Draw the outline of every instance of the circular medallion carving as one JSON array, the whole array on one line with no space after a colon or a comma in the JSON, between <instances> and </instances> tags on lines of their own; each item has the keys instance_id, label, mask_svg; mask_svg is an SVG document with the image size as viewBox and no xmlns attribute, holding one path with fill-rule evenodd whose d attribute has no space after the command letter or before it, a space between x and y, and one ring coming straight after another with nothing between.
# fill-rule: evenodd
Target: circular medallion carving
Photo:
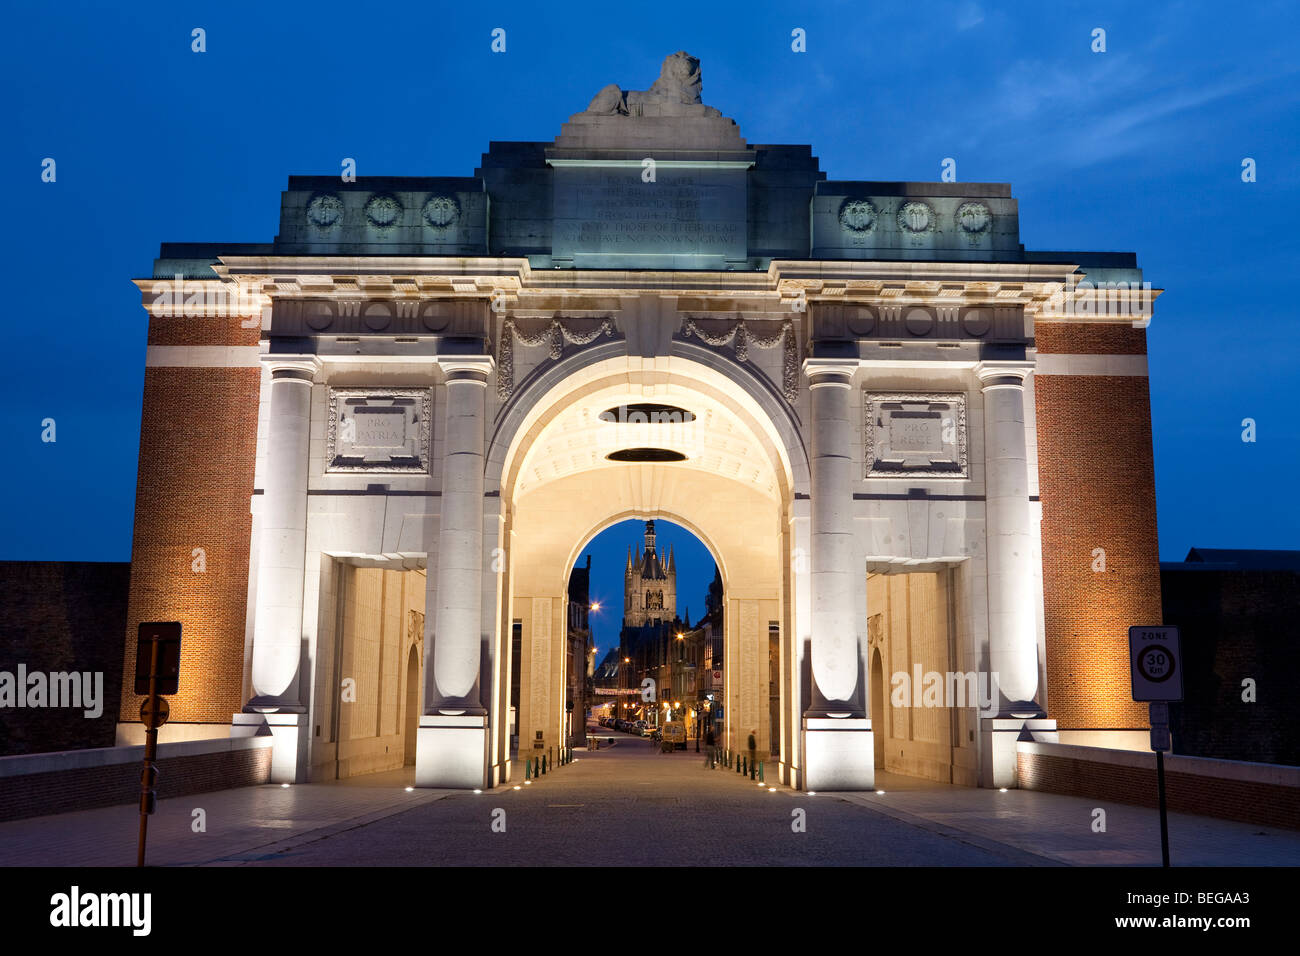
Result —
<instances>
[{"instance_id":1,"label":"circular medallion carving","mask_svg":"<svg viewBox=\"0 0 1300 956\"><path fill-rule=\"evenodd\" d=\"M327 193L314 195L310 200L306 209L306 218L310 224L322 230L329 229L342 222L344 206L342 201L336 194Z\"/></svg>"},{"instance_id":2,"label":"circular medallion carving","mask_svg":"<svg viewBox=\"0 0 1300 956\"><path fill-rule=\"evenodd\" d=\"M314 331L323 331L331 325L334 319L334 315L332 309L328 303L320 302L308 303L304 308L304 319L307 325Z\"/></svg>"},{"instance_id":3,"label":"circular medallion carving","mask_svg":"<svg viewBox=\"0 0 1300 956\"><path fill-rule=\"evenodd\" d=\"M976 337L980 337L987 333L991 326L991 317L988 309L968 309L962 317L961 322L962 327L966 333Z\"/></svg>"},{"instance_id":4,"label":"circular medallion carving","mask_svg":"<svg viewBox=\"0 0 1300 956\"><path fill-rule=\"evenodd\" d=\"M873 204L868 199L846 199L841 204L838 215L839 222L844 228L854 232L868 232L874 225L877 218L877 212Z\"/></svg>"},{"instance_id":5,"label":"circular medallion carving","mask_svg":"<svg viewBox=\"0 0 1300 956\"><path fill-rule=\"evenodd\" d=\"M364 208L364 214L367 221L372 227L381 230L385 230L397 225L401 217L403 209L399 201L393 196L386 194L377 194L367 201Z\"/></svg>"},{"instance_id":6,"label":"circular medallion carving","mask_svg":"<svg viewBox=\"0 0 1300 956\"><path fill-rule=\"evenodd\" d=\"M435 229L448 229L458 221L460 213L459 205L454 197L446 195L434 195L429 197L422 209L422 217L428 226Z\"/></svg>"},{"instance_id":7,"label":"circular medallion carving","mask_svg":"<svg viewBox=\"0 0 1300 956\"><path fill-rule=\"evenodd\" d=\"M932 316L927 310L920 308L913 308L907 314L904 324L910 334L917 336L922 336L928 333L933 326L934 320Z\"/></svg>"},{"instance_id":8,"label":"circular medallion carving","mask_svg":"<svg viewBox=\"0 0 1300 956\"><path fill-rule=\"evenodd\" d=\"M861 307L856 309L849 310L850 314L847 318L847 325L849 330L853 335L862 336L870 334L874 328L876 321L875 313L869 308Z\"/></svg>"},{"instance_id":9,"label":"circular medallion carving","mask_svg":"<svg viewBox=\"0 0 1300 956\"><path fill-rule=\"evenodd\" d=\"M898 220L899 228L905 232L915 234L925 233L934 229L935 219L933 212L928 204L920 201L909 201L902 206L898 213Z\"/></svg>"},{"instance_id":10,"label":"circular medallion carving","mask_svg":"<svg viewBox=\"0 0 1300 956\"><path fill-rule=\"evenodd\" d=\"M363 323L372 331L381 331L389 326L392 318L391 312L387 305L382 303L376 303L367 307L363 315Z\"/></svg>"},{"instance_id":11,"label":"circular medallion carving","mask_svg":"<svg viewBox=\"0 0 1300 956\"><path fill-rule=\"evenodd\" d=\"M421 310L421 322L429 332L440 332L448 326L450 318L449 311L445 305L439 305L430 302L425 304Z\"/></svg>"},{"instance_id":12,"label":"circular medallion carving","mask_svg":"<svg viewBox=\"0 0 1300 956\"><path fill-rule=\"evenodd\" d=\"M975 237L984 234L992 227L992 214L986 203L974 201L963 203L958 209L955 215L956 221L961 230L969 236Z\"/></svg>"}]
</instances>

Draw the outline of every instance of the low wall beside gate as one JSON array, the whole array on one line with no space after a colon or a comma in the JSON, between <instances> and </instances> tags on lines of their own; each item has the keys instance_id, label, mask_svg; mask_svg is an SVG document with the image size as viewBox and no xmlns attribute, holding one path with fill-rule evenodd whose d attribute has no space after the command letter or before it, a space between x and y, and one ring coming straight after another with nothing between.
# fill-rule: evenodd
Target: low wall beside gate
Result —
<instances>
[{"instance_id":1,"label":"low wall beside gate","mask_svg":"<svg viewBox=\"0 0 1300 956\"><path fill-rule=\"evenodd\" d=\"M138 802L144 746L122 746L50 753L0 757L0 821ZM265 783L270 781L272 737L223 738L158 744L156 793L160 800L192 794Z\"/></svg>"},{"instance_id":2,"label":"low wall beside gate","mask_svg":"<svg viewBox=\"0 0 1300 956\"><path fill-rule=\"evenodd\" d=\"M1216 817L1261 825L1300 829L1300 767L1192 757L1165 755L1167 803L1168 811ZM1018 784L1023 789L1073 795L1155 808L1158 804L1155 753L1049 743L1023 742L1017 744Z\"/></svg>"}]
</instances>

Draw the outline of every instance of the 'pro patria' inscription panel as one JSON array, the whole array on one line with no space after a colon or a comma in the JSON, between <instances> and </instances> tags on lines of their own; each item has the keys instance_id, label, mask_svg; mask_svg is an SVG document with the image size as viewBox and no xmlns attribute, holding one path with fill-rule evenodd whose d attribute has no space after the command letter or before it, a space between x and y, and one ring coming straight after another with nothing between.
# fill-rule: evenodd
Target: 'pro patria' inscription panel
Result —
<instances>
[{"instance_id":1,"label":"'pro patria' inscription panel","mask_svg":"<svg viewBox=\"0 0 1300 956\"><path fill-rule=\"evenodd\" d=\"M961 394L897 394L865 393L865 441L866 477L940 477L965 478L969 476L966 433L965 396Z\"/></svg>"},{"instance_id":2,"label":"'pro patria' inscription panel","mask_svg":"<svg viewBox=\"0 0 1300 956\"><path fill-rule=\"evenodd\" d=\"M326 472L426 472L429 462L431 395L429 389L411 388L381 389L330 389Z\"/></svg>"}]
</instances>

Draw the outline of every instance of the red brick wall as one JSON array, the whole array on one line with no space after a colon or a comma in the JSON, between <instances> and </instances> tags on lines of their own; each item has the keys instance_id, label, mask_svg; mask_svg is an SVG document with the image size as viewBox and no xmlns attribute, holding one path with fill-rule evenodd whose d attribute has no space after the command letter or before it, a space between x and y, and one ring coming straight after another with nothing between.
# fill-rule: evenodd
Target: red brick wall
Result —
<instances>
[{"instance_id":1,"label":"red brick wall","mask_svg":"<svg viewBox=\"0 0 1300 956\"><path fill-rule=\"evenodd\" d=\"M0 788L0 821L12 820L138 802L143 760L96 767L77 768L3 778ZM156 792L159 800L269 782L272 747L259 747L159 759Z\"/></svg>"},{"instance_id":2,"label":"red brick wall","mask_svg":"<svg viewBox=\"0 0 1300 956\"><path fill-rule=\"evenodd\" d=\"M1146 377L1035 374L1040 497L1042 502L1042 546L1049 713L1063 729L1112 729L1146 727L1146 707L1131 700L1127 642L1128 625L1161 623L1161 602L1149 393ZM1039 322L1035 332L1039 353L1110 354L1145 354L1145 331L1126 325ZM1105 550L1105 572L1092 570L1095 548Z\"/></svg>"},{"instance_id":3,"label":"red brick wall","mask_svg":"<svg viewBox=\"0 0 1300 956\"><path fill-rule=\"evenodd\" d=\"M251 525L250 500L253 489L260 379L259 368L148 368L145 375L121 713L124 720L137 721L140 698L134 694L133 679L138 622L152 620L180 620L183 626L180 692L170 699L171 722L224 722L243 707L242 684ZM241 328L241 318L150 318L150 345L258 345L259 328ZM192 569L194 548L204 548L207 572L195 573Z\"/></svg>"},{"instance_id":4,"label":"red brick wall","mask_svg":"<svg viewBox=\"0 0 1300 956\"><path fill-rule=\"evenodd\" d=\"M1176 772L1166 770L1166 795L1168 811L1205 815L1270 826L1300 829L1300 789L1282 785ZM1080 759L1020 752L1017 756L1020 788L1073 795L1149 807L1158 806L1154 755L1150 756L1151 768L1128 767Z\"/></svg>"}]
</instances>

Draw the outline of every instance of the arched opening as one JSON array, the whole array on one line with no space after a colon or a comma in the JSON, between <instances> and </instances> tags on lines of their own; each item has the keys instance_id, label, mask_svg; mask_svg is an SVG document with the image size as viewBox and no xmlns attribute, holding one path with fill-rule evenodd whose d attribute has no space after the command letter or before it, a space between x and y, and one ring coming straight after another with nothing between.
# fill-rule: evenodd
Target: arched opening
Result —
<instances>
[{"instance_id":1,"label":"arched opening","mask_svg":"<svg viewBox=\"0 0 1300 956\"><path fill-rule=\"evenodd\" d=\"M416 759L416 746L421 704L420 693L420 659L418 645L412 645L407 656L406 669L405 713L404 728L404 766L414 766Z\"/></svg>"},{"instance_id":2,"label":"arched opening","mask_svg":"<svg viewBox=\"0 0 1300 956\"><path fill-rule=\"evenodd\" d=\"M755 729L760 753L787 768L798 767L798 718L794 559L799 531L793 506L793 474L807 475L802 446L796 448L796 467L777 422L746 388L716 371L675 357L651 375L624 358L602 361L570 379L558 378L532 404L507 414L489 452L489 488L499 478L502 507L500 548L506 556L498 603L498 632L503 638L496 679L499 712L516 711L519 758L579 739L578 724L567 711L577 659L567 638L572 570L597 535L624 520L672 522L697 537L716 563L724 592L717 638L724 671L720 698L705 709L680 699L700 690L698 669L715 658L695 634L690 655L697 672L686 683L686 631L675 654L650 640L636 643L643 665L673 675L671 701L656 699L660 711L647 724L662 724L664 702L690 727L692 752L696 729L702 738L715 720L719 746L740 750ZM513 739L499 730L494 742L500 781L506 777ZM655 411L672 410L672 415L609 414L611 409L638 409L652 395ZM620 450L656 448L672 454L614 455ZM660 595L643 592L640 599L658 601ZM696 586L708 588L712 574Z\"/></svg>"},{"instance_id":3,"label":"arched opening","mask_svg":"<svg viewBox=\"0 0 1300 956\"><path fill-rule=\"evenodd\" d=\"M973 785L975 768L964 760L962 741L973 742L982 689L977 672L967 666L958 651L961 641L956 595L957 577L954 567L942 566L927 570L912 570L880 564L866 574L867 631L872 650L870 680L875 760L878 779L908 787L907 778Z\"/></svg>"},{"instance_id":4,"label":"arched opening","mask_svg":"<svg viewBox=\"0 0 1300 956\"><path fill-rule=\"evenodd\" d=\"M314 736L321 744L313 749L313 779L340 779L401 769L414 763L418 724L421 710L422 664L420 649L424 640L427 573L424 556L335 553L322 560L316 686L328 692L319 694Z\"/></svg>"},{"instance_id":5,"label":"arched opening","mask_svg":"<svg viewBox=\"0 0 1300 956\"><path fill-rule=\"evenodd\" d=\"M590 590L591 680L589 729L597 735L623 734L635 738L661 739L667 731L674 750L697 749L701 740L722 735L725 710L725 604L721 572L708 547L686 528L665 520L622 520L602 530L582 549L587 559L575 569L570 584L584 577Z\"/></svg>"},{"instance_id":6,"label":"arched opening","mask_svg":"<svg viewBox=\"0 0 1300 956\"><path fill-rule=\"evenodd\" d=\"M884 749L887 730L885 722L885 712L886 686L884 681L881 651L877 648L872 652L870 674L870 705L873 731L875 767L880 768L884 767Z\"/></svg>"}]
</instances>

